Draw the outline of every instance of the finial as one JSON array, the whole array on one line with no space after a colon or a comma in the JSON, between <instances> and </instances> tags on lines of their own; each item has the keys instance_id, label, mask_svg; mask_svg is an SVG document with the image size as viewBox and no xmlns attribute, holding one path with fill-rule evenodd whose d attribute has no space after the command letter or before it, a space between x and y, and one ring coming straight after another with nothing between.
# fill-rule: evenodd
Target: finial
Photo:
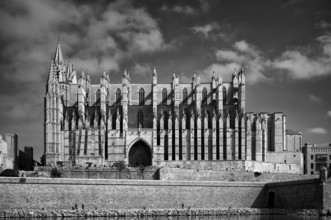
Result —
<instances>
[{"instance_id":1,"label":"finial","mask_svg":"<svg viewBox=\"0 0 331 220\"><path fill-rule=\"evenodd\" d=\"M156 76L157 74L155 65L153 71L153 76Z\"/></svg>"},{"instance_id":2,"label":"finial","mask_svg":"<svg viewBox=\"0 0 331 220\"><path fill-rule=\"evenodd\" d=\"M174 70L173 74L173 78L176 78L176 75Z\"/></svg>"},{"instance_id":3,"label":"finial","mask_svg":"<svg viewBox=\"0 0 331 220\"><path fill-rule=\"evenodd\" d=\"M124 72L123 77L127 77L128 73L127 75L127 69L125 68Z\"/></svg>"},{"instance_id":4,"label":"finial","mask_svg":"<svg viewBox=\"0 0 331 220\"><path fill-rule=\"evenodd\" d=\"M106 78L106 71L104 70L102 77L105 78Z\"/></svg>"}]
</instances>

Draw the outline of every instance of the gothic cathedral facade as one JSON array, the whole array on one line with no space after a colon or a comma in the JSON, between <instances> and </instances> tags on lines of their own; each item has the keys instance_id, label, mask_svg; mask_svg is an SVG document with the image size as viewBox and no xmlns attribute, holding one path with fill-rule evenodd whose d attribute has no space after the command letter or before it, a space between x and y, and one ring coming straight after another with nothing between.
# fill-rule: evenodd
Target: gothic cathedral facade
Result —
<instances>
[{"instance_id":1,"label":"gothic cathedral facade","mask_svg":"<svg viewBox=\"0 0 331 220\"><path fill-rule=\"evenodd\" d=\"M171 82L159 84L156 69L151 74L153 81L149 84L132 83L129 74L125 70L121 83L114 83L105 72L101 75L100 84L92 84L89 75L82 72L78 79L73 62L65 64L62 53L60 43L57 43L55 55L51 63L46 89L44 112L44 144L47 164L54 164L58 161L62 161L65 166L80 165L91 163L101 166L109 165L117 161L124 160L130 166L150 165L159 166L176 161L212 161L216 162L239 161L254 162L253 166L263 166L272 169L278 165L285 164L286 170L302 170L301 133L286 129L286 116L281 113L256 113L246 112L246 86L244 68L234 72L230 82L223 82L222 77L212 77L211 82L201 82L199 76L194 75L192 83L179 83L179 77L173 74Z\"/></svg>"}]
</instances>

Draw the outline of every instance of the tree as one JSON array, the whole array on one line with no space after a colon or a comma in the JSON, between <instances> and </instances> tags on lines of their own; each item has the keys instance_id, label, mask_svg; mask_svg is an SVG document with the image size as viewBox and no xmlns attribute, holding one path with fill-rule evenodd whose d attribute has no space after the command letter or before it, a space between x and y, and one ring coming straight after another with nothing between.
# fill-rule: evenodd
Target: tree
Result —
<instances>
[{"instance_id":1,"label":"tree","mask_svg":"<svg viewBox=\"0 0 331 220\"><path fill-rule=\"evenodd\" d=\"M41 166L45 166L46 164L46 156L44 153L40 158L40 162Z\"/></svg>"},{"instance_id":2,"label":"tree","mask_svg":"<svg viewBox=\"0 0 331 220\"><path fill-rule=\"evenodd\" d=\"M60 178L62 173L61 172L57 167L53 167L51 171L51 177L54 178Z\"/></svg>"},{"instance_id":3,"label":"tree","mask_svg":"<svg viewBox=\"0 0 331 220\"><path fill-rule=\"evenodd\" d=\"M121 174L122 170L126 169L126 166L125 161L118 161L114 162L112 166L116 168L119 172L119 179L121 179Z\"/></svg>"}]
</instances>

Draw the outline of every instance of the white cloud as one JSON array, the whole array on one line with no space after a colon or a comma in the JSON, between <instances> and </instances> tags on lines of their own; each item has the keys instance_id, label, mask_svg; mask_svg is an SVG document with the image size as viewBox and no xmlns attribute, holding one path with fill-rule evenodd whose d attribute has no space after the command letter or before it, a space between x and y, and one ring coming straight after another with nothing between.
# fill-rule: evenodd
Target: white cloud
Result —
<instances>
[{"instance_id":1,"label":"white cloud","mask_svg":"<svg viewBox=\"0 0 331 220\"><path fill-rule=\"evenodd\" d=\"M321 134L319 135L327 134L327 130L321 127L316 127L314 128L307 128L307 132L313 134Z\"/></svg>"},{"instance_id":2,"label":"white cloud","mask_svg":"<svg viewBox=\"0 0 331 220\"><path fill-rule=\"evenodd\" d=\"M211 24L207 24L202 26L195 26L191 28L194 32L200 34L206 38L210 38L209 37L211 33L212 32L216 30L219 30L220 28L220 26L216 23L209 23Z\"/></svg>"},{"instance_id":3,"label":"white cloud","mask_svg":"<svg viewBox=\"0 0 331 220\"><path fill-rule=\"evenodd\" d=\"M321 101L322 100L318 97L312 94L309 95L309 100L316 103L320 103Z\"/></svg>"},{"instance_id":4,"label":"white cloud","mask_svg":"<svg viewBox=\"0 0 331 220\"><path fill-rule=\"evenodd\" d=\"M233 44L233 49L219 49L215 54L216 62L209 65L202 71L208 76L210 76L212 70L227 71L231 72L220 72L216 74L229 75L233 70L228 69L236 66L238 69L244 63L247 82L252 84L260 81L271 80L280 77L287 76L296 80L302 80L331 74L331 34L327 34L322 36L321 36L316 39L320 46L313 51L318 55L313 58L297 50L283 52L281 55L272 60L265 57L261 51L253 45L244 40L238 41ZM210 28L201 29L201 31L207 38L212 29ZM310 96L311 101L319 102L320 100L316 97Z\"/></svg>"},{"instance_id":5,"label":"white cloud","mask_svg":"<svg viewBox=\"0 0 331 220\"><path fill-rule=\"evenodd\" d=\"M324 35L317 38L317 43L318 41L323 52L319 55L312 58L307 55L295 50L293 51L286 51L282 53L280 57L277 58L270 63L272 67L277 69L284 70L288 75L294 79L309 79L314 77L327 75L331 73L331 61L330 63L331 55L331 34L327 34L329 35Z\"/></svg>"},{"instance_id":6,"label":"white cloud","mask_svg":"<svg viewBox=\"0 0 331 220\"><path fill-rule=\"evenodd\" d=\"M327 112L327 116L330 117L331 117L331 110Z\"/></svg>"},{"instance_id":7,"label":"white cloud","mask_svg":"<svg viewBox=\"0 0 331 220\"><path fill-rule=\"evenodd\" d=\"M196 15L197 13L197 11L193 8L189 6L183 5L185 6L177 5L176 5L171 8L170 9L167 5L163 5L161 9L163 11L174 12L179 14L190 15Z\"/></svg>"},{"instance_id":8,"label":"white cloud","mask_svg":"<svg viewBox=\"0 0 331 220\"><path fill-rule=\"evenodd\" d=\"M218 62L212 64L208 66L202 71L208 78L211 77L213 70L217 75L221 75L226 78L229 79L233 72L236 67L237 71L243 64L246 74L246 78L249 83L255 83L262 80L267 80L267 78L264 74L266 67L266 61L259 50L245 41L243 40L235 42L233 46L234 50L220 50L216 51L215 56Z\"/></svg>"},{"instance_id":9,"label":"white cloud","mask_svg":"<svg viewBox=\"0 0 331 220\"><path fill-rule=\"evenodd\" d=\"M145 65L135 64L134 68L133 66L132 75L134 75L147 76L148 74L152 75L152 69L149 65Z\"/></svg>"}]
</instances>

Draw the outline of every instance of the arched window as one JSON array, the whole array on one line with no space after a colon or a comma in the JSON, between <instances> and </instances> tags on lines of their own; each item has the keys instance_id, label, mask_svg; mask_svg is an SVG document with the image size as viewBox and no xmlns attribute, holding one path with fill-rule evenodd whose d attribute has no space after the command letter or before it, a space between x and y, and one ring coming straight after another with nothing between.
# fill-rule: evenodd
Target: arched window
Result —
<instances>
[{"instance_id":1,"label":"arched window","mask_svg":"<svg viewBox=\"0 0 331 220\"><path fill-rule=\"evenodd\" d=\"M116 95L115 100L116 100L115 104L116 106L120 106L121 104L121 90L118 88L116 91Z\"/></svg>"},{"instance_id":2,"label":"arched window","mask_svg":"<svg viewBox=\"0 0 331 220\"><path fill-rule=\"evenodd\" d=\"M165 87L162 91L162 105L167 105L167 90Z\"/></svg>"},{"instance_id":3,"label":"arched window","mask_svg":"<svg viewBox=\"0 0 331 220\"><path fill-rule=\"evenodd\" d=\"M96 104L99 105L100 105L101 97L101 93L99 89L98 89L96 93Z\"/></svg>"},{"instance_id":4,"label":"arched window","mask_svg":"<svg viewBox=\"0 0 331 220\"><path fill-rule=\"evenodd\" d=\"M139 105L144 105L145 103L145 92L143 88L142 87L139 91Z\"/></svg>"},{"instance_id":5,"label":"arched window","mask_svg":"<svg viewBox=\"0 0 331 220\"><path fill-rule=\"evenodd\" d=\"M208 118L208 129L211 129L212 127L212 115L208 110L207 114Z\"/></svg>"},{"instance_id":6,"label":"arched window","mask_svg":"<svg viewBox=\"0 0 331 220\"><path fill-rule=\"evenodd\" d=\"M188 93L187 88L184 88L183 91L183 105L187 105L188 101L187 103L188 99L187 101L188 97Z\"/></svg>"},{"instance_id":7,"label":"arched window","mask_svg":"<svg viewBox=\"0 0 331 220\"><path fill-rule=\"evenodd\" d=\"M207 105L207 90L205 87L202 92L202 105Z\"/></svg>"},{"instance_id":8,"label":"arched window","mask_svg":"<svg viewBox=\"0 0 331 220\"><path fill-rule=\"evenodd\" d=\"M137 126L139 129L139 126L143 127L143 114L141 110L139 110L137 118Z\"/></svg>"},{"instance_id":9,"label":"arched window","mask_svg":"<svg viewBox=\"0 0 331 220\"><path fill-rule=\"evenodd\" d=\"M227 103L227 94L226 89L224 86L222 90L223 90L223 105L226 105Z\"/></svg>"}]
</instances>

